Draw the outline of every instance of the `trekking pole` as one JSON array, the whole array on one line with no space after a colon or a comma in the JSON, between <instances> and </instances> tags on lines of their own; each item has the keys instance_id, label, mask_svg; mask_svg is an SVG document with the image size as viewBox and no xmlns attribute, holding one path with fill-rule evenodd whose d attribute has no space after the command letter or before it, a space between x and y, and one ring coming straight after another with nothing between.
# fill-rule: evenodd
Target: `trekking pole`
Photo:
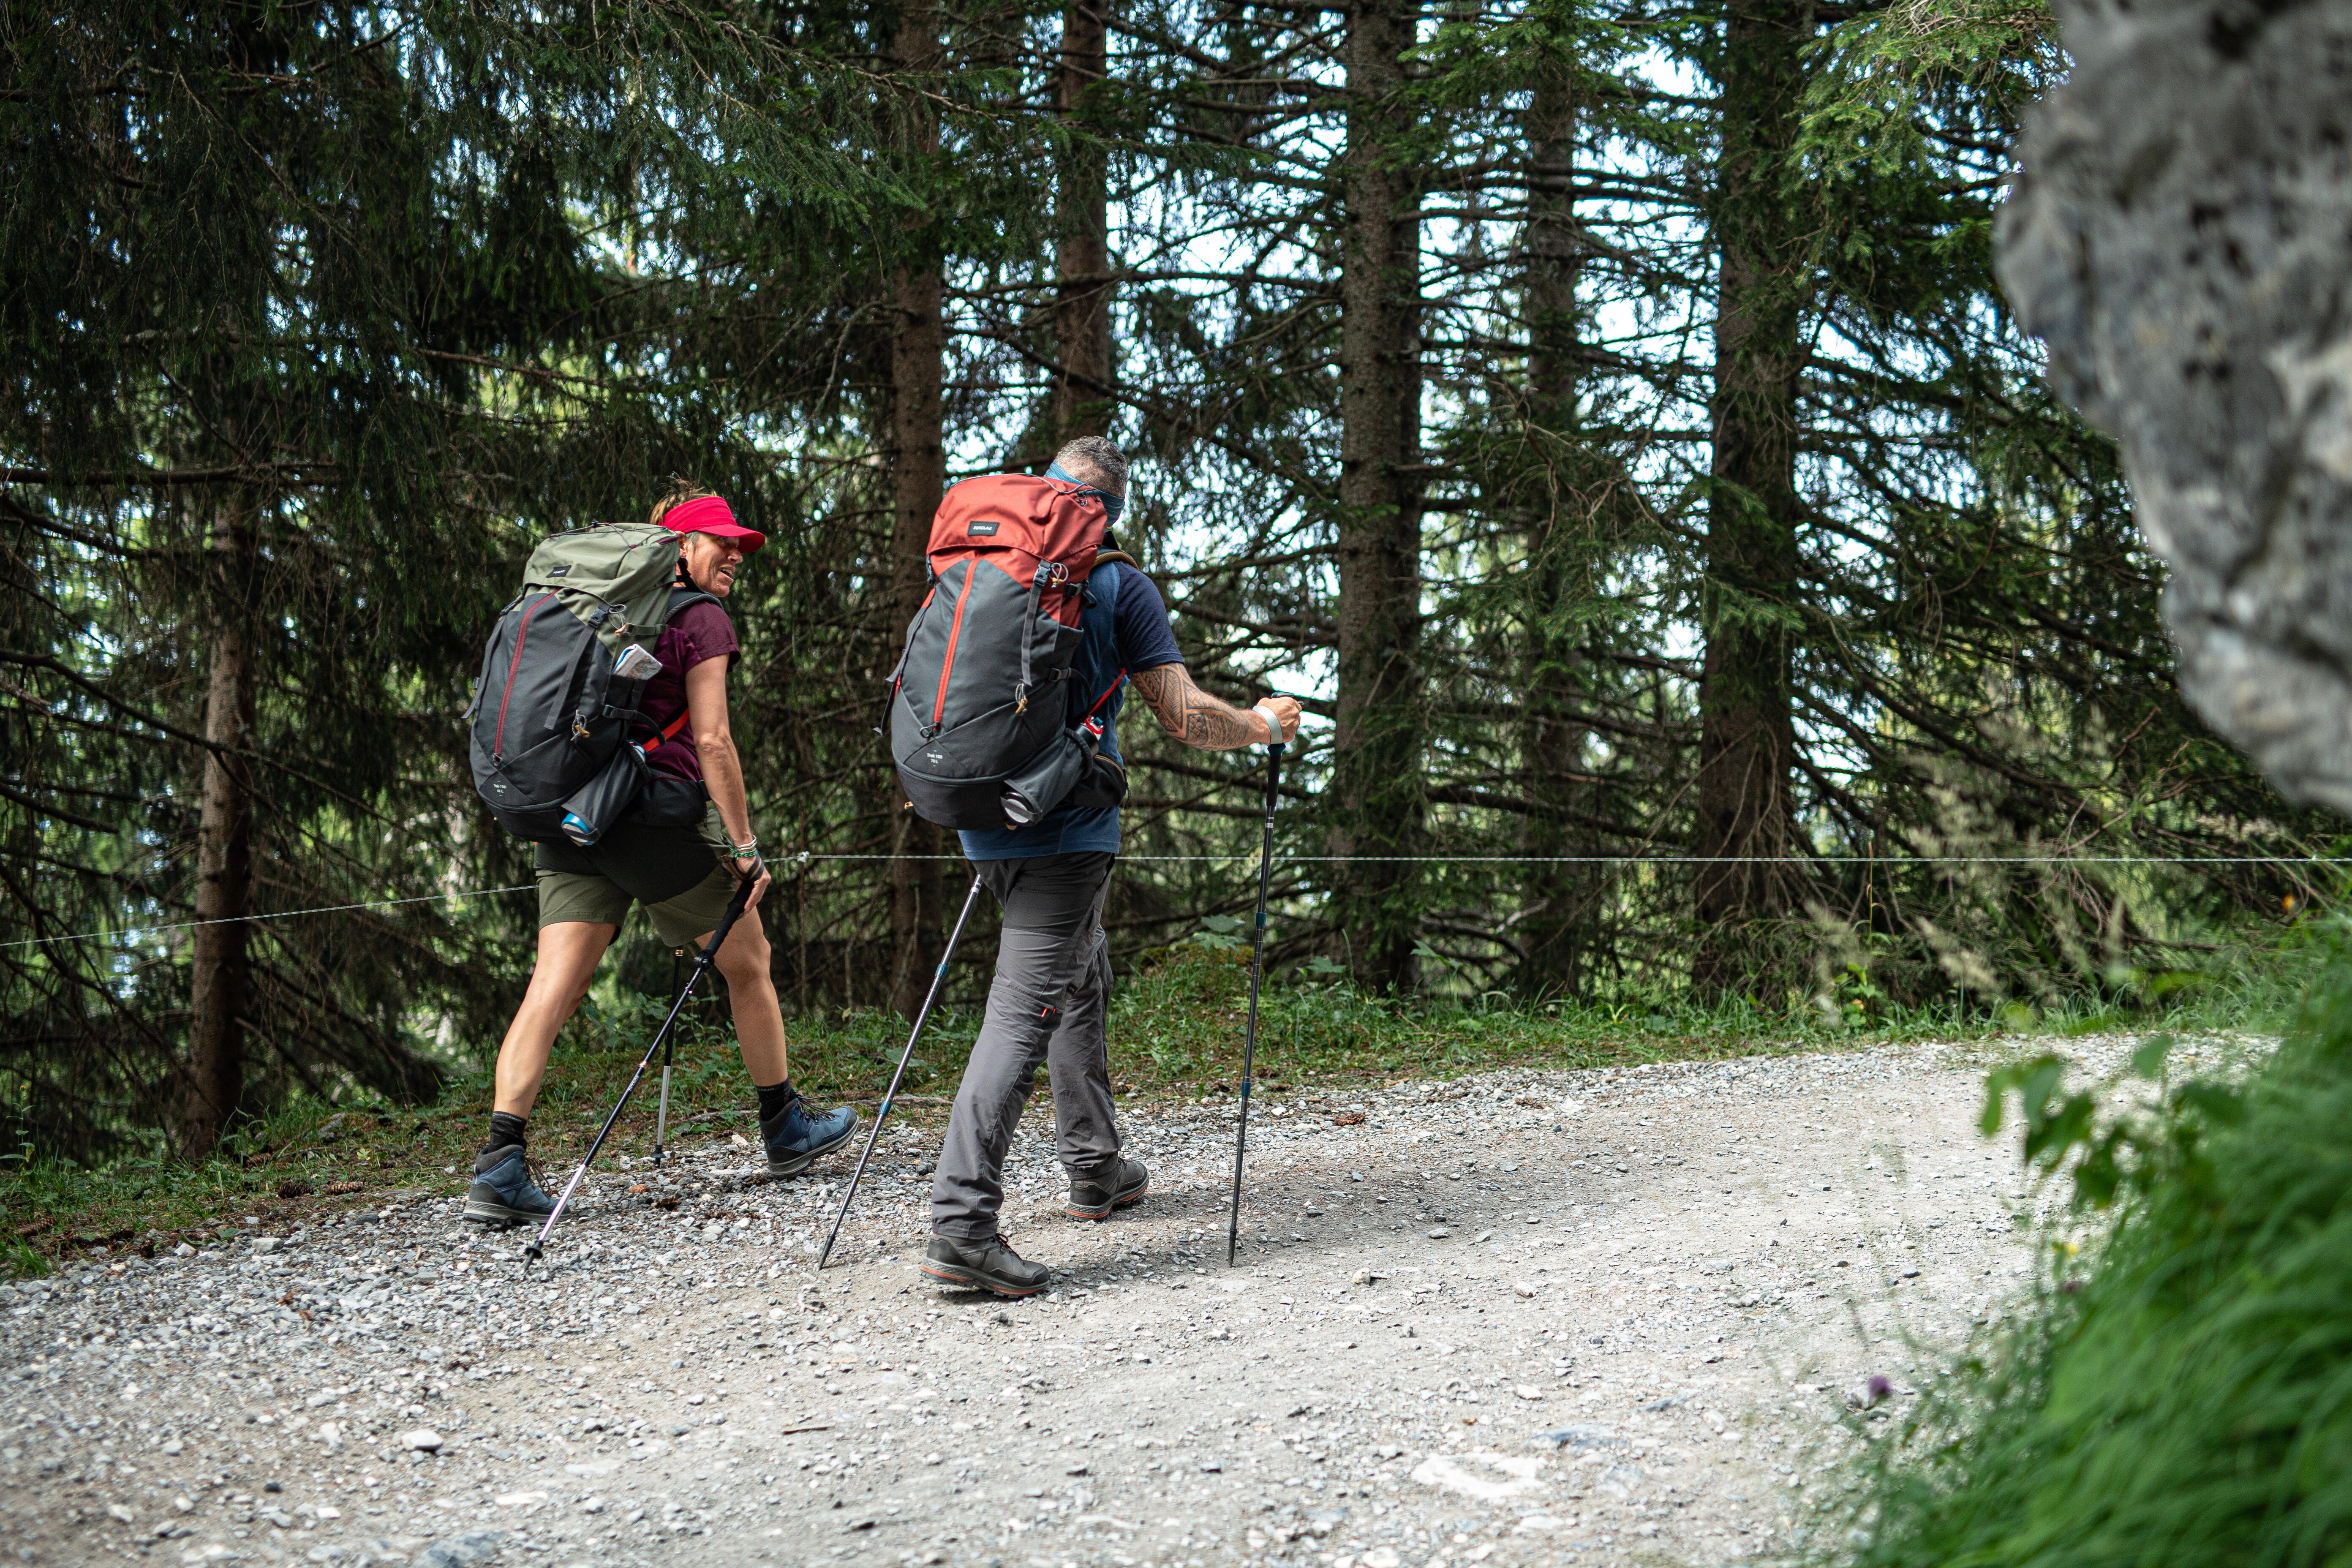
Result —
<instances>
[{"instance_id":1,"label":"trekking pole","mask_svg":"<svg viewBox=\"0 0 2352 1568\"><path fill-rule=\"evenodd\" d=\"M524 1248L525 1268L541 1258L543 1247L625 1108L651 1065L656 1051L666 1049L675 1025L699 979L712 966L715 955L745 910L757 875L742 877L709 942L697 952L686 979L660 1028L535 1237ZM664 1075L667 1089L667 1068Z\"/></svg>"},{"instance_id":2,"label":"trekking pole","mask_svg":"<svg viewBox=\"0 0 2352 1568\"><path fill-rule=\"evenodd\" d=\"M1245 1028L1244 1060L1241 1082L1241 1106L1237 1127L1232 1208L1229 1227L1228 1267L1236 1262L1247 1115L1253 1085L1254 1050L1257 1029L1275 813L1277 803L1282 744L1278 738L1267 746L1267 767L1260 871L1252 949L1249 997Z\"/></svg>"},{"instance_id":3,"label":"trekking pole","mask_svg":"<svg viewBox=\"0 0 2352 1568\"><path fill-rule=\"evenodd\" d=\"M667 1112L669 1101L674 1055L674 1036L665 1045L657 1105L656 1127L650 1157L657 1168L665 1164ZM673 952L673 988L680 985L680 970L684 949Z\"/></svg>"},{"instance_id":4,"label":"trekking pole","mask_svg":"<svg viewBox=\"0 0 2352 1568\"><path fill-rule=\"evenodd\" d=\"M667 1115L670 1095L675 1046L665 1040L657 1103L656 1130L652 1150L652 1161L656 1167L663 1165L666 1158L665 1149Z\"/></svg>"},{"instance_id":5,"label":"trekking pole","mask_svg":"<svg viewBox=\"0 0 2352 1568\"><path fill-rule=\"evenodd\" d=\"M938 964L931 986L914 1021L908 1039L877 1110L869 1135L816 1267L822 1271L835 1245L878 1139L878 1135L909 1062L911 1054L943 986L949 964L982 888L982 876L976 872L961 912Z\"/></svg>"}]
</instances>

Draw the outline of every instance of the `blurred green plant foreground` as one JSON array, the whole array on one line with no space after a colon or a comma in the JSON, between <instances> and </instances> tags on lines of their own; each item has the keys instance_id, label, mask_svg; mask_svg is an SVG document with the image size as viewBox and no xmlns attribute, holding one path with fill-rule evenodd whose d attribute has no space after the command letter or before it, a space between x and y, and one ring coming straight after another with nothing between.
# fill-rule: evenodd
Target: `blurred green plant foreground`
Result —
<instances>
[{"instance_id":1,"label":"blurred green plant foreground","mask_svg":"<svg viewBox=\"0 0 2352 1568\"><path fill-rule=\"evenodd\" d=\"M2071 1185L2076 1211L2105 1222L2080 1258L2055 1238L2033 1300L1873 1446L1811 1537L1814 1561L1946 1567L2163 1563L2168 1568L2352 1562L2352 961L2337 931L2336 954L2277 1052L2242 1084L2164 1079L2165 1037L2152 1037L2133 1065L2162 1090L2133 1107L2101 1106L2094 1093L2061 1094L2048 1059L2004 1068L1989 1085L1988 1126L2021 1101L2028 1151L2045 1172Z\"/></svg>"}]
</instances>

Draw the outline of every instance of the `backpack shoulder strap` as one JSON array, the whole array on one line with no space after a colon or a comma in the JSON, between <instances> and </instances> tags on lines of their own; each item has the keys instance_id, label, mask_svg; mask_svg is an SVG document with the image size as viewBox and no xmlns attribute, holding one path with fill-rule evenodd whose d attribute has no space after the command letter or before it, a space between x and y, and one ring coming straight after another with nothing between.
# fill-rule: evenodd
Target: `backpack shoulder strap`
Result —
<instances>
[{"instance_id":1,"label":"backpack shoulder strap","mask_svg":"<svg viewBox=\"0 0 2352 1568\"><path fill-rule=\"evenodd\" d=\"M672 586L665 615L665 626L684 609L697 603L722 604L718 597L705 591L684 584Z\"/></svg>"},{"instance_id":2,"label":"backpack shoulder strap","mask_svg":"<svg viewBox=\"0 0 2352 1568\"><path fill-rule=\"evenodd\" d=\"M1119 552L1105 552L1097 556L1096 568L1087 580L1088 592L1107 615L1115 615L1120 574L1117 570L1104 571L1106 565L1124 564L1139 571L1131 558ZM1128 679L1127 670L1121 668L1109 686L1092 700L1081 723L1098 740L1104 725L1095 716Z\"/></svg>"},{"instance_id":3,"label":"backpack shoulder strap","mask_svg":"<svg viewBox=\"0 0 2352 1568\"><path fill-rule=\"evenodd\" d=\"M1117 571L1105 568L1121 564L1140 571L1135 561L1122 552L1104 551L1098 554L1086 584L1089 596L1107 610L1115 609L1121 577Z\"/></svg>"},{"instance_id":4,"label":"backpack shoulder strap","mask_svg":"<svg viewBox=\"0 0 2352 1568\"><path fill-rule=\"evenodd\" d=\"M672 587L665 614L664 627L686 608L697 603L720 604L719 599L707 592L680 584ZM644 750L650 753L680 733L690 721L690 712L683 710L675 719L644 743Z\"/></svg>"}]
</instances>

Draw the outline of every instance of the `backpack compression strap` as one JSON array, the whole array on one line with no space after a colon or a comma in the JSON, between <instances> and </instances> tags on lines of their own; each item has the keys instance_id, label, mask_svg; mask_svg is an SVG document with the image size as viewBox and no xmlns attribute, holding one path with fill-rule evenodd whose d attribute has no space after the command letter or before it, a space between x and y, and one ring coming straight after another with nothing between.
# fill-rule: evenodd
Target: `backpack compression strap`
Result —
<instances>
[{"instance_id":1,"label":"backpack compression strap","mask_svg":"<svg viewBox=\"0 0 2352 1568\"><path fill-rule=\"evenodd\" d=\"M643 749L648 752L655 751L666 742L675 739L689 721L691 716L689 711L683 711L672 721L658 731L656 735L646 742Z\"/></svg>"}]
</instances>

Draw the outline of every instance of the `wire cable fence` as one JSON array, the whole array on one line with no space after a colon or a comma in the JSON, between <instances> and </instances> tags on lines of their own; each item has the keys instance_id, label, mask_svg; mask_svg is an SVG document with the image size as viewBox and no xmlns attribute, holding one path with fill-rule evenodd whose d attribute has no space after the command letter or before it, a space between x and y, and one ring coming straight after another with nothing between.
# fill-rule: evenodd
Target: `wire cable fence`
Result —
<instances>
[{"instance_id":1,"label":"wire cable fence","mask_svg":"<svg viewBox=\"0 0 2352 1568\"><path fill-rule=\"evenodd\" d=\"M1668 855L1563 856L1481 855L1353 856L1297 854L1276 850L1275 864L1549 865L1645 866L1783 865L1797 869L1815 866L1855 866L1893 869L1918 867L2003 866L2273 866L2314 868L2352 865L2352 857L2305 856L1820 856L1788 858ZM102 940L132 940L217 925L262 922L438 902L457 902L535 889L535 882L499 887L194 921L59 934L0 942L0 952L50 944ZM797 852L769 862L772 870L827 862L968 862L966 856ZM1256 861L1256 855L1240 854L1120 855L1125 863L1217 864Z\"/></svg>"}]
</instances>

